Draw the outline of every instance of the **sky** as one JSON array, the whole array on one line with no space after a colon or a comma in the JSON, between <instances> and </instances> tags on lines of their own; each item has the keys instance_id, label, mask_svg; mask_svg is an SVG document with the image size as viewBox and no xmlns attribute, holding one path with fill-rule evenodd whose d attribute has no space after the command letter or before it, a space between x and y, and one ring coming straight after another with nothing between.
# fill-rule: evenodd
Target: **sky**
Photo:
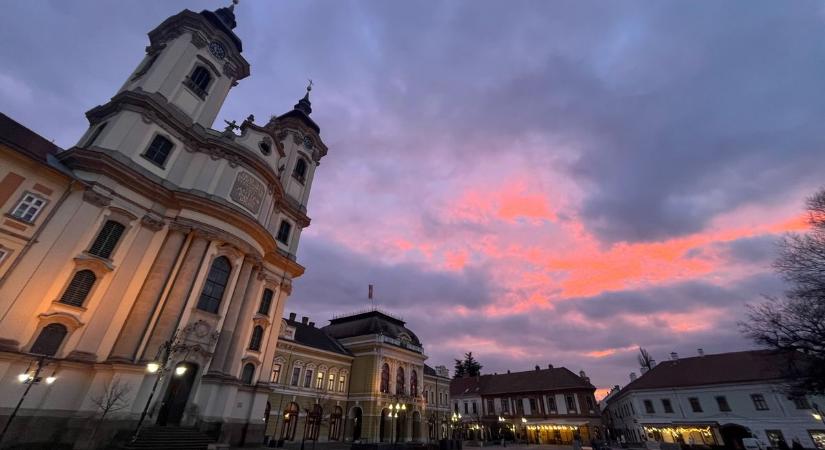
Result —
<instances>
[{"instance_id":1,"label":"sky","mask_svg":"<svg viewBox=\"0 0 825 450\"><path fill-rule=\"evenodd\" d=\"M825 132L825 6L820 2L729 1L456 1L242 0L235 13L251 75L231 91L214 127L254 114L259 123L290 110L312 78L313 115L330 150L317 170L308 209L313 224L302 233L298 257L307 272L297 280L286 308L323 325L331 317L367 308L367 286L374 283L376 306L403 318L424 343L428 364L453 366L453 359L470 350L489 373L551 365L586 371L598 388L627 384L640 345L661 362L674 351L683 356L753 348L737 329L747 305L783 291L771 268L781 233L804 229L804 199L823 185ZM4 18L0 33L0 111L69 149L87 128L84 112L109 100L143 57L148 31L179 10L216 9L228 1L32 1L3 2Z\"/></svg>"}]
</instances>

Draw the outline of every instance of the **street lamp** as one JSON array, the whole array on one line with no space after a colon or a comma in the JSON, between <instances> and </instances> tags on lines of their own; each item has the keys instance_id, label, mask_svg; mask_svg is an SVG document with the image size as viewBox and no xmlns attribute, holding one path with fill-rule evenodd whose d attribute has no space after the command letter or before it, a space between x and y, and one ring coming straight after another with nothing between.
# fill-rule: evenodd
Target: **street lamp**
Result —
<instances>
[{"instance_id":1,"label":"street lamp","mask_svg":"<svg viewBox=\"0 0 825 450\"><path fill-rule=\"evenodd\" d=\"M33 385L38 384L42 379L40 375L43 368L50 364L45 356L40 356L35 362L35 368L33 372L32 371L31 363L25 372L17 376L19 382L27 385L16 406L6 422L3 429L0 433L0 443L1 443L11 423L17 414L23 402ZM56 372L53 371L52 375L45 379L46 384L50 385L56 381Z\"/></svg>"},{"instance_id":2,"label":"street lamp","mask_svg":"<svg viewBox=\"0 0 825 450\"><path fill-rule=\"evenodd\" d=\"M823 417L823 414L816 403L813 403L812 406L814 411L812 415L814 419L820 421L824 424L825 424L825 417Z\"/></svg>"}]
</instances>

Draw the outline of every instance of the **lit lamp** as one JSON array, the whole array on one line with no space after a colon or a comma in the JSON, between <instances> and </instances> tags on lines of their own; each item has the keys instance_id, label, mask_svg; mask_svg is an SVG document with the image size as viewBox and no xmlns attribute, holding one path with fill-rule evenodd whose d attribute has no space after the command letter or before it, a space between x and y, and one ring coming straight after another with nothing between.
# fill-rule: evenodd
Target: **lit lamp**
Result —
<instances>
[{"instance_id":1,"label":"lit lamp","mask_svg":"<svg viewBox=\"0 0 825 450\"><path fill-rule=\"evenodd\" d=\"M177 368L176 366L175 373L176 375L181 376L186 373L187 369L187 367L185 366L178 366Z\"/></svg>"},{"instance_id":2,"label":"lit lamp","mask_svg":"<svg viewBox=\"0 0 825 450\"><path fill-rule=\"evenodd\" d=\"M24 383L29 380L30 376L28 373L23 373L17 376L19 382Z\"/></svg>"},{"instance_id":3,"label":"lit lamp","mask_svg":"<svg viewBox=\"0 0 825 450\"><path fill-rule=\"evenodd\" d=\"M149 362L147 365L147 371L150 373L157 373L160 368L160 364L156 362Z\"/></svg>"},{"instance_id":4,"label":"lit lamp","mask_svg":"<svg viewBox=\"0 0 825 450\"><path fill-rule=\"evenodd\" d=\"M527 419L523 417L521 419L522 423L527 423Z\"/></svg>"}]
</instances>

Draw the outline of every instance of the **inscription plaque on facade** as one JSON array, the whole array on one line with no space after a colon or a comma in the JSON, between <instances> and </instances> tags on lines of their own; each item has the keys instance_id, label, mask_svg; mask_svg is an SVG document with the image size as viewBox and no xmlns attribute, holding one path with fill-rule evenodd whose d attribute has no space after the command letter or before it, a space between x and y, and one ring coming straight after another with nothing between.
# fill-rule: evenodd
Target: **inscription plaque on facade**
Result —
<instances>
[{"instance_id":1,"label":"inscription plaque on facade","mask_svg":"<svg viewBox=\"0 0 825 450\"><path fill-rule=\"evenodd\" d=\"M259 212L265 191L265 186L251 175L249 173L241 171L237 176L230 194L231 199L256 214Z\"/></svg>"}]
</instances>

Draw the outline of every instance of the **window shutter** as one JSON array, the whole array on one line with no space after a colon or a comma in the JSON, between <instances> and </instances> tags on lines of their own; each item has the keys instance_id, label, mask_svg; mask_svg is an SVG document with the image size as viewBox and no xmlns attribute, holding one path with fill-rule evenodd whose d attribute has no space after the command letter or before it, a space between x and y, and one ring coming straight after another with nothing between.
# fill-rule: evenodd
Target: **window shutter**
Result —
<instances>
[{"instance_id":1,"label":"window shutter","mask_svg":"<svg viewBox=\"0 0 825 450\"><path fill-rule=\"evenodd\" d=\"M82 306L86 299L96 280L95 274L89 270L83 270L76 272L68 286L61 297L60 302L63 303L76 306Z\"/></svg>"},{"instance_id":2,"label":"window shutter","mask_svg":"<svg viewBox=\"0 0 825 450\"><path fill-rule=\"evenodd\" d=\"M89 253L104 258L109 258L111 255L116 245L125 229L125 226L115 221L107 221L103 227L89 250Z\"/></svg>"}]
</instances>

